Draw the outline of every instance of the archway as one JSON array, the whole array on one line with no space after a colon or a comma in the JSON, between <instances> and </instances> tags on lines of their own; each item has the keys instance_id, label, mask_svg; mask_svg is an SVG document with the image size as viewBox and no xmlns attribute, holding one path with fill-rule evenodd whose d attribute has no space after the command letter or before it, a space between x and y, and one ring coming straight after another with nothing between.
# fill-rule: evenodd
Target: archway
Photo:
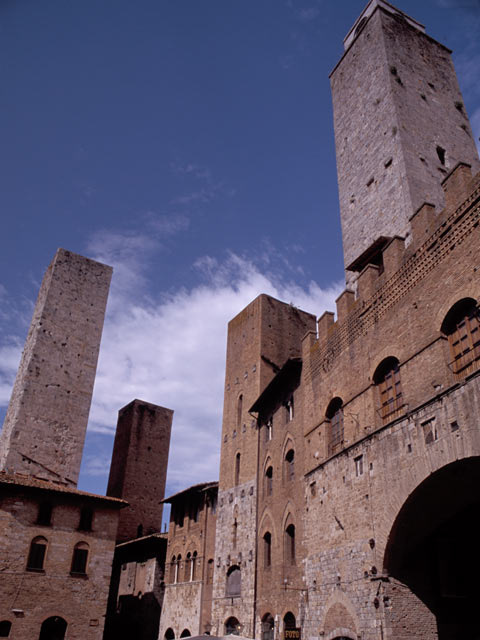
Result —
<instances>
[{"instance_id":1,"label":"archway","mask_svg":"<svg viewBox=\"0 0 480 640\"><path fill-rule=\"evenodd\" d=\"M274 636L274 619L270 613L266 613L262 618L262 640L273 640Z\"/></svg>"},{"instance_id":2,"label":"archway","mask_svg":"<svg viewBox=\"0 0 480 640\"><path fill-rule=\"evenodd\" d=\"M45 620L42 624L40 633L39 640L64 640L67 627L67 622L61 617L54 616Z\"/></svg>"},{"instance_id":3,"label":"archway","mask_svg":"<svg viewBox=\"0 0 480 640\"><path fill-rule=\"evenodd\" d=\"M225 623L225 635L240 635L240 632L241 626L237 618L233 617L229 617Z\"/></svg>"},{"instance_id":4,"label":"archway","mask_svg":"<svg viewBox=\"0 0 480 640\"><path fill-rule=\"evenodd\" d=\"M164 636L165 640L174 640L175 636L175 634L172 628L168 628L165 632Z\"/></svg>"},{"instance_id":5,"label":"archway","mask_svg":"<svg viewBox=\"0 0 480 640\"><path fill-rule=\"evenodd\" d=\"M433 473L416 488L406 501L396 518L388 539L384 560L384 571L407 587L397 590L392 598L397 601L396 609L407 608L418 625L418 615L430 626L436 626L436 633L430 635L441 640L452 640L464 637L478 640L480 635L476 610L477 602L477 584L480 567L480 551L475 523L480 509L480 457L471 457L449 464ZM393 602L391 622L395 633L395 602Z\"/></svg>"},{"instance_id":6,"label":"archway","mask_svg":"<svg viewBox=\"0 0 480 640\"><path fill-rule=\"evenodd\" d=\"M184 638L189 637L191 636L191 632L187 629L185 629L181 632L180 637L180 638Z\"/></svg>"}]
</instances>

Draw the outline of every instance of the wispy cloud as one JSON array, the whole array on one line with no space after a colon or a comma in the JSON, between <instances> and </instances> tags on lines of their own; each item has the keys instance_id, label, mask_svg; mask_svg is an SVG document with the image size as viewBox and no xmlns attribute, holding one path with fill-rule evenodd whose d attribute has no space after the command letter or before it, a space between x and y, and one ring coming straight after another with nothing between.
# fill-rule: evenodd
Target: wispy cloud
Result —
<instances>
[{"instance_id":1,"label":"wispy cloud","mask_svg":"<svg viewBox=\"0 0 480 640\"><path fill-rule=\"evenodd\" d=\"M90 430L113 435L117 410L136 397L175 410L168 478L170 491L217 476L218 470L219 448L222 412L227 322L260 293L265 292L317 314L328 308L334 308L334 301L340 291L340 284L323 290L314 281L304 288L283 279L266 265L257 264L245 257L230 252L222 261L205 255L194 264L199 277L199 284L189 289L182 289L170 295L163 294L156 299L139 301L131 298L128 288L123 288L120 281L113 289L106 319L91 414ZM101 463L87 461L86 473L98 473L102 468ZM129 285L141 269L138 265L127 278ZM125 277L125 270L119 270L113 277L120 280Z\"/></svg>"},{"instance_id":2,"label":"wispy cloud","mask_svg":"<svg viewBox=\"0 0 480 640\"><path fill-rule=\"evenodd\" d=\"M226 185L223 181L214 179L211 170L207 167L193 163L183 163L175 161L171 163L170 167L172 172L178 176L183 176L190 180L186 186L188 191L172 198L170 202L171 205L185 206L197 203L208 203L220 197L232 197L235 193L235 189ZM192 178L195 182L191 182Z\"/></svg>"}]
</instances>

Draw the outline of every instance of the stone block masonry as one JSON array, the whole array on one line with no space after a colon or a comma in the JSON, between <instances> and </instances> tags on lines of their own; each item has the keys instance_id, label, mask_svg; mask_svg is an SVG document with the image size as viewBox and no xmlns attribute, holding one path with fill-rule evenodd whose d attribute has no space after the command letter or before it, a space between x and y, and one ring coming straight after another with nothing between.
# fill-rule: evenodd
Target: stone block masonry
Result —
<instances>
[{"instance_id":1,"label":"stone block masonry","mask_svg":"<svg viewBox=\"0 0 480 640\"><path fill-rule=\"evenodd\" d=\"M112 272L110 267L59 248L43 279L18 371L0 440L0 469L24 473L73 486L77 483L95 376L106 304Z\"/></svg>"}]
</instances>

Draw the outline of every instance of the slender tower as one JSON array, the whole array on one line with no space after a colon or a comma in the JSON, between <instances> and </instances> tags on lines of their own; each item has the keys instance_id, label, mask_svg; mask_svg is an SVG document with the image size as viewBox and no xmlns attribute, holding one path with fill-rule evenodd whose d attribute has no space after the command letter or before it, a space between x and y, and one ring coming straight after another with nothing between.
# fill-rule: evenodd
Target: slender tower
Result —
<instances>
[{"instance_id":1,"label":"slender tower","mask_svg":"<svg viewBox=\"0 0 480 640\"><path fill-rule=\"evenodd\" d=\"M0 469L33 475L45 479L76 486L78 478L91 401L107 299L112 272L111 267L59 248L43 279L0 438Z\"/></svg>"},{"instance_id":2,"label":"slender tower","mask_svg":"<svg viewBox=\"0 0 480 640\"><path fill-rule=\"evenodd\" d=\"M350 283L368 263L377 264L387 240L394 236L407 237L409 219L426 200L440 210L445 202L441 183L447 173L460 161L470 164L474 172L480 170L480 162L451 59L451 51L426 34L424 26L383 0L371 0L344 39L345 52L331 74L338 179L345 269Z\"/></svg>"}]
</instances>

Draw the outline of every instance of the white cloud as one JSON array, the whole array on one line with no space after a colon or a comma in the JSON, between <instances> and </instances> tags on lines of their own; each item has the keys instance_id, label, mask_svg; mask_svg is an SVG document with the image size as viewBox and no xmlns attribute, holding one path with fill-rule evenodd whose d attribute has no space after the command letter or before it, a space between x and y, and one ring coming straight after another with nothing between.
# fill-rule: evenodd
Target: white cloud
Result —
<instances>
[{"instance_id":1,"label":"white cloud","mask_svg":"<svg viewBox=\"0 0 480 640\"><path fill-rule=\"evenodd\" d=\"M314 281L305 289L292 283L286 283L270 273L264 273L253 262L232 253L222 262L206 256L194 265L203 278L201 284L190 289L184 289L157 300L132 300L129 293L132 282L142 270L135 264L131 273L125 273L132 267L130 255L125 267L116 271L105 325L90 420L90 430L114 433L117 410L136 398L175 409L168 475L169 492L201 481L215 479L218 474L218 467L223 395L227 322L259 294L264 292L318 315L326 308L333 309L335 299L341 290L339 284L323 291ZM97 473L102 468L101 464L86 462L87 473ZM123 277L129 286L122 287Z\"/></svg>"}]
</instances>

